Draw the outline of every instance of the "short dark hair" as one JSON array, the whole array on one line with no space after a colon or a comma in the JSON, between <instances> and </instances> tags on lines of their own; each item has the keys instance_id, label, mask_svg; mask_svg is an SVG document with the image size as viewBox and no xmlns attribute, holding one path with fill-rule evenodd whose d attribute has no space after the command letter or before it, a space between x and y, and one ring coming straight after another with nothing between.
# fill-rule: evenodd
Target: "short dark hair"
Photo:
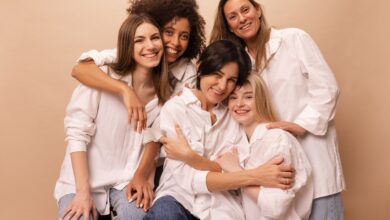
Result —
<instances>
[{"instance_id":1,"label":"short dark hair","mask_svg":"<svg viewBox=\"0 0 390 220\"><path fill-rule=\"evenodd\" d=\"M200 77L213 74L222 69L227 63L234 62L238 64L238 77L236 83L237 86L240 86L244 84L251 70L251 61L249 56L244 48L228 40L219 40L210 44L203 52L200 56L198 63L198 71L197 88L200 88Z\"/></svg>"},{"instance_id":2,"label":"short dark hair","mask_svg":"<svg viewBox=\"0 0 390 220\"><path fill-rule=\"evenodd\" d=\"M191 59L196 58L202 52L205 47L205 21L198 11L199 8L195 0L130 0L131 6L127 10L130 14L134 13L136 14L140 14L144 13L148 14L155 19L161 28L171 21L176 18L184 18L188 19L190 26L190 34L188 47L184 53L181 57Z\"/></svg>"}]
</instances>

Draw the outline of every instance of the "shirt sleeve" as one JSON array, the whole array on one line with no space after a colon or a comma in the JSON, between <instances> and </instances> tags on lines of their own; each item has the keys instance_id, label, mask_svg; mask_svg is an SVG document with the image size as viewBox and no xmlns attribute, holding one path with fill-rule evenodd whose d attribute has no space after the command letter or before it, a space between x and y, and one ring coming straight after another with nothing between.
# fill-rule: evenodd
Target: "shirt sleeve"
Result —
<instances>
[{"instance_id":1,"label":"shirt sleeve","mask_svg":"<svg viewBox=\"0 0 390 220\"><path fill-rule=\"evenodd\" d=\"M114 63L116 59L117 55L117 50L115 49L108 49L100 51L95 50L91 50L87 52L82 53L80 57L77 59L77 63L78 62L93 60L97 66L101 66Z\"/></svg>"},{"instance_id":2,"label":"shirt sleeve","mask_svg":"<svg viewBox=\"0 0 390 220\"><path fill-rule=\"evenodd\" d=\"M68 150L71 152L83 151L87 151L87 146L95 132L96 128L94 121L97 115L98 107L100 99L100 92L96 90L90 88L81 84L77 87L73 93L71 100L67 107L66 114L64 121L64 125L66 133L66 138Z\"/></svg>"},{"instance_id":3,"label":"shirt sleeve","mask_svg":"<svg viewBox=\"0 0 390 220\"><path fill-rule=\"evenodd\" d=\"M307 105L294 121L294 123L298 124L314 135L323 135L327 133L328 124L334 117L336 104L339 93L339 89L334 75L322 55L318 47L309 35L303 31L300 30L295 39L295 45L302 73L308 77L308 91L310 98L309 102Z\"/></svg>"},{"instance_id":4,"label":"shirt sleeve","mask_svg":"<svg viewBox=\"0 0 390 220\"><path fill-rule=\"evenodd\" d=\"M257 154L261 152L254 152L253 157L262 157L263 161L267 161L277 156L282 155L285 159L284 163L292 165L296 170L296 173L294 186L290 189L286 190L275 188L260 187L260 192L258 196L257 203L261 213L265 216L269 217L272 219L282 219L294 203L294 200L298 191L304 186L309 183L309 179L311 176L311 168L307 158L297 140L290 134L279 135L271 141L266 142L267 151L262 152L263 156ZM261 147L265 147L263 144Z\"/></svg>"}]
</instances>

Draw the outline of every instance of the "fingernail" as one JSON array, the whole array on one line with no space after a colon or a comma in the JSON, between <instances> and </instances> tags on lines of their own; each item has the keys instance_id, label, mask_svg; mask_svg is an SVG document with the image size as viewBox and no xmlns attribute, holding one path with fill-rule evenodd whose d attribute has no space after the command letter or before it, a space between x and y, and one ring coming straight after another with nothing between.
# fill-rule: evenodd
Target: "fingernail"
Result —
<instances>
[{"instance_id":1,"label":"fingernail","mask_svg":"<svg viewBox=\"0 0 390 220\"><path fill-rule=\"evenodd\" d=\"M128 201L130 204L133 200L134 199L129 199Z\"/></svg>"}]
</instances>

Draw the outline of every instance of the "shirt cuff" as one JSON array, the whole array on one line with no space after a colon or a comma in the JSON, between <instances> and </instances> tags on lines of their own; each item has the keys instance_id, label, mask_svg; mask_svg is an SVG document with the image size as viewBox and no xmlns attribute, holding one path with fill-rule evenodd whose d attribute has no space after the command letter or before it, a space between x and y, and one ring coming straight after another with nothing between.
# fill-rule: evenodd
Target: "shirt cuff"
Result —
<instances>
[{"instance_id":1,"label":"shirt cuff","mask_svg":"<svg viewBox=\"0 0 390 220\"><path fill-rule=\"evenodd\" d=\"M295 123L299 125L309 132L315 135L322 135L326 134L328 122L322 118L321 114L314 109L310 107L306 107L304 110L297 118L294 122Z\"/></svg>"},{"instance_id":2,"label":"shirt cuff","mask_svg":"<svg viewBox=\"0 0 390 220\"><path fill-rule=\"evenodd\" d=\"M80 57L77 59L77 63L84 61L88 61L93 60L97 66L102 66L105 64L100 60L98 59L99 55L99 51L95 50L90 50L90 51L82 53Z\"/></svg>"},{"instance_id":3,"label":"shirt cuff","mask_svg":"<svg viewBox=\"0 0 390 220\"><path fill-rule=\"evenodd\" d=\"M68 144L67 146L70 152L70 153L75 152L83 151L87 151L86 143L84 141L74 140L68 140Z\"/></svg>"},{"instance_id":4,"label":"shirt cuff","mask_svg":"<svg viewBox=\"0 0 390 220\"><path fill-rule=\"evenodd\" d=\"M272 188L269 188L261 187L257 202L259 209L263 216L265 216L274 219L283 219L285 214L286 210L289 210L289 207L291 203L294 198L294 193L288 190L284 190Z\"/></svg>"},{"instance_id":5,"label":"shirt cuff","mask_svg":"<svg viewBox=\"0 0 390 220\"><path fill-rule=\"evenodd\" d=\"M194 194L208 194L212 193L208 190L207 186L207 182L206 179L209 172L210 171L195 171L194 177L193 179L192 186Z\"/></svg>"}]
</instances>

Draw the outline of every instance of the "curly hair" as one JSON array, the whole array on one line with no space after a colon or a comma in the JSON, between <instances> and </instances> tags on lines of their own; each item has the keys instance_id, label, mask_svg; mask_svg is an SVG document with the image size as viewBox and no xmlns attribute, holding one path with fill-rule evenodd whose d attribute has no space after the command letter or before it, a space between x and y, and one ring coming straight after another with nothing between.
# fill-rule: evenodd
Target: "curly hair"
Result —
<instances>
[{"instance_id":1,"label":"curly hair","mask_svg":"<svg viewBox=\"0 0 390 220\"><path fill-rule=\"evenodd\" d=\"M192 59L198 57L205 47L205 21L198 11L199 8L195 0L130 0L130 6L127 10L129 14L140 14L144 13L148 14L155 19L161 28L162 28L173 19L178 18L184 18L188 19L190 26L190 34L189 43L188 47L182 56L184 58Z\"/></svg>"}]
</instances>

